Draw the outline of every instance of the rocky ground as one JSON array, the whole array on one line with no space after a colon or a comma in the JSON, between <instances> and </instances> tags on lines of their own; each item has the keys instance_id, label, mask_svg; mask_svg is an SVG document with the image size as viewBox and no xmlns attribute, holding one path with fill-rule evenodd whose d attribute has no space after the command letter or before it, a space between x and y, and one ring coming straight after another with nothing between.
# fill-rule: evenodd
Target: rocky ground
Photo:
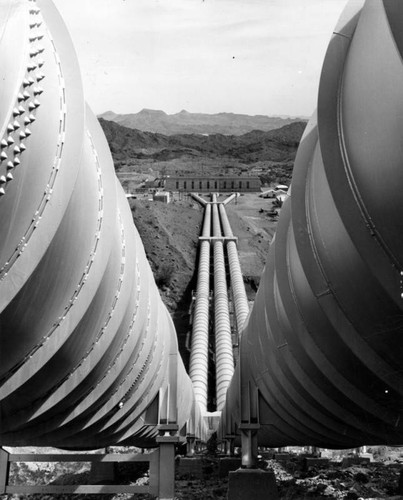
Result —
<instances>
[{"instance_id":1,"label":"rocky ground","mask_svg":"<svg viewBox=\"0 0 403 500\"><path fill-rule=\"evenodd\" d=\"M276 478L279 500L379 500L383 499L396 500L403 500L403 484L399 487L400 472L403 467L403 448L395 449L383 447L375 447L372 462L359 464L351 454L347 456L347 451L337 452L334 457L322 464L309 465L304 458L294 453L280 459L262 459L259 464L260 468L273 471ZM180 457L177 461L177 471L175 485L175 500L223 500L227 499L228 477L220 477L219 456L205 455L195 459L195 474L181 472ZM23 485L34 484L91 484L89 465L76 463L68 464L31 464L14 465L11 470L10 483ZM114 495L54 495L18 495L0 496L0 500L31 500L40 498L44 500L65 500L71 499L84 500L90 498L96 500L148 500L153 498L149 495L118 494ZM116 484L148 484L148 474L144 466L122 464L116 470ZM119 449L122 451L135 451Z\"/></svg>"},{"instance_id":2,"label":"rocky ground","mask_svg":"<svg viewBox=\"0 0 403 500\"><path fill-rule=\"evenodd\" d=\"M268 460L266 464L275 471L280 499L344 499L348 500L369 499L403 499L403 491L399 489L400 472L403 468L403 458L402 449L396 450L384 448L383 457L378 451L381 447L376 447L374 457L371 462L360 463L351 453L349 457L346 452L338 452L329 462L325 461L322 465L318 464L312 466L292 455L289 460L282 461Z\"/></svg>"}]
</instances>

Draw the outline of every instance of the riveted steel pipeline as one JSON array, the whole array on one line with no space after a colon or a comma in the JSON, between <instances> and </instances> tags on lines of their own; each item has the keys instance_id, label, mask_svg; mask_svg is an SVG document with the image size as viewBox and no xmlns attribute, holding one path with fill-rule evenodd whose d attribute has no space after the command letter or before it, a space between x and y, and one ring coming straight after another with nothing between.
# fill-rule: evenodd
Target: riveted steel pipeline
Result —
<instances>
[{"instance_id":1,"label":"riveted steel pipeline","mask_svg":"<svg viewBox=\"0 0 403 500\"><path fill-rule=\"evenodd\" d=\"M208 379L208 346L209 326L208 316L209 304L208 300L210 265L210 246L212 242L214 254L214 320L216 391L216 408L219 412L225 404L226 393L234 371L234 363L230 316L228 299L224 244L233 243L236 256L232 255L233 262L230 262L231 283L233 287L239 287L233 293L237 300L236 308L238 321L244 321L245 317L242 310L242 298L247 303L235 242L225 210L222 204L217 202L217 194L212 193L212 202L208 203L198 195L193 197L205 207L205 216L200 244L200 253L197 290L192 339L190 371L197 399L203 409L207 409ZM211 235L210 223L211 219L213 228ZM243 289L243 296L239 289L240 285ZM234 283L232 283L232 275L234 275ZM225 233L223 237L222 227Z\"/></svg>"},{"instance_id":2,"label":"riveted steel pipeline","mask_svg":"<svg viewBox=\"0 0 403 500\"><path fill-rule=\"evenodd\" d=\"M1 41L0 62L0 352L1 445L46 445L74 448L96 448L118 443L149 444L156 435L158 422L177 422L182 429L191 414L195 420L200 416L195 401L191 382L178 355L175 331L169 315L162 303L123 192L115 177L112 160L104 136L96 119L84 104L80 77L74 50L60 17L49 0L4 0L0 6ZM193 427L200 431L197 421Z\"/></svg>"},{"instance_id":3,"label":"riveted steel pipeline","mask_svg":"<svg viewBox=\"0 0 403 500\"><path fill-rule=\"evenodd\" d=\"M205 200L200 196L196 193L192 193L194 192L190 193L191 197L199 203L200 203L204 208L207 204L206 200Z\"/></svg>"},{"instance_id":4,"label":"riveted steel pipeline","mask_svg":"<svg viewBox=\"0 0 403 500\"><path fill-rule=\"evenodd\" d=\"M233 298L238 332L241 332L244 324L249 313L249 307L242 275L236 243L234 240L228 239L226 245L230 270L230 274ZM226 201L234 198L230 197L225 200L225 202L219 205L220 216L225 238L234 238L225 208Z\"/></svg>"},{"instance_id":5,"label":"riveted steel pipeline","mask_svg":"<svg viewBox=\"0 0 403 500\"><path fill-rule=\"evenodd\" d=\"M237 422L258 435L259 444L273 446L306 444L338 448L372 444L403 444L403 373L401 367L403 356L403 316L402 285L403 251L402 229L403 198L401 194L403 183L401 132L403 128L403 3L395 0L372 0L367 2L355 1L350 3L331 40L325 59L320 82L317 116L313 116L305 131L295 163L290 199L285 202L254 306L244 330L241 347L242 372L237 371L228 393L225 422Z\"/></svg>"},{"instance_id":6,"label":"riveted steel pipeline","mask_svg":"<svg viewBox=\"0 0 403 500\"><path fill-rule=\"evenodd\" d=\"M227 284L224 256L224 249L220 221L216 195L214 193L213 198L213 213L214 261L214 300L215 322L215 334L216 348L215 352L216 376L216 389L217 409L221 410L225 403L226 392L233 375L234 369L231 330L228 301Z\"/></svg>"},{"instance_id":7,"label":"riveted steel pipeline","mask_svg":"<svg viewBox=\"0 0 403 500\"><path fill-rule=\"evenodd\" d=\"M224 206L228 204L238 196L238 193L232 193L231 195L226 198L226 199L222 201L222 203Z\"/></svg>"},{"instance_id":8,"label":"riveted steel pipeline","mask_svg":"<svg viewBox=\"0 0 403 500\"><path fill-rule=\"evenodd\" d=\"M192 381L196 399L203 413L207 411L208 388L208 346L209 324L209 307L210 285L210 243L209 239L202 239L200 242L200 252L198 270L198 276L195 307L192 332L192 339L189 372L190 377ZM211 205L205 203L205 210L202 233L202 238L209 238L211 233Z\"/></svg>"},{"instance_id":9,"label":"riveted steel pipeline","mask_svg":"<svg viewBox=\"0 0 403 500\"><path fill-rule=\"evenodd\" d=\"M192 383L178 357L175 334L170 317L161 302L123 194L114 177L112 161L100 127L84 103L76 59L65 29L49 0L8 0L1 2L0 105L0 445L48 445L74 448L88 448L120 443L149 443L156 434L159 413L164 422L177 421L182 428L192 414L192 429L200 430ZM330 43L322 71L317 112L306 129L295 163L291 197L285 202L252 313L246 323L241 342L241 358L227 394L221 431L225 437L238 429L258 436L260 445L276 446L306 444L336 448L372 444L399 444L403 443L402 308L403 278L401 132L403 128L402 4L400 0L351 1Z\"/></svg>"}]
</instances>

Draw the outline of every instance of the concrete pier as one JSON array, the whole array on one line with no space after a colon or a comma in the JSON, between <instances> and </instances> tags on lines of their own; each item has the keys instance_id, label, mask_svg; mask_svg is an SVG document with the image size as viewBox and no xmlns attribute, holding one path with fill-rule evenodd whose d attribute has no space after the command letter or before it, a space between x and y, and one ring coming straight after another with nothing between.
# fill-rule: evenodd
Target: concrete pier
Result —
<instances>
[{"instance_id":1,"label":"concrete pier","mask_svg":"<svg viewBox=\"0 0 403 500\"><path fill-rule=\"evenodd\" d=\"M271 471L265 471L258 469L239 469L229 473L228 500L243 500L247 499L260 500L276 500L279 498L274 473Z\"/></svg>"}]
</instances>

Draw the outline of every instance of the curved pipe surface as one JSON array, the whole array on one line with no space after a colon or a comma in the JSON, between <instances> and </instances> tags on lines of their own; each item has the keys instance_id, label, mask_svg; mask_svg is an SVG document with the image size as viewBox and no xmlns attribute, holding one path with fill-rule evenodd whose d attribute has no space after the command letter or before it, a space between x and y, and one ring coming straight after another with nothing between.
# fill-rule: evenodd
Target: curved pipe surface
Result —
<instances>
[{"instance_id":1,"label":"curved pipe surface","mask_svg":"<svg viewBox=\"0 0 403 500\"><path fill-rule=\"evenodd\" d=\"M242 409L246 407L260 425L258 436L259 444L268 446L311 445L333 448L353 447L368 444L401 444L403 440L403 379L401 361L403 357L402 288L402 195L403 177L401 144L403 89L402 41L403 3L392 0L373 0L365 2L351 2L330 43L325 59L320 83L317 115L313 116L305 131L295 162L291 197L285 202L254 306L244 330L241 346L242 372L237 372L229 391L224 422L253 423ZM240 387L251 386L252 391L239 394ZM258 395L258 404L250 396L255 391Z\"/></svg>"},{"instance_id":2,"label":"curved pipe surface","mask_svg":"<svg viewBox=\"0 0 403 500\"><path fill-rule=\"evenodd\" d=\"M197 194L191 192L190 194L193 199L198 202L199 202L204 208L207 204L206 200Z\"/></svg>"},{"instance_id":3,"label":"curved pipe surface","mask_svg":"<svg viewBox=\"0 0 403 500\"><path fill-rule=\"evenodd\" d=\"M224 200L223 200L222 204L225 205L229 204L230 202L238 196L238 193L233 193Z\"/></svg>"},{"instance_id":4,"label":"curved pipe surface","mask_svg":"<svg viewBox=\"0 0 403 500\"><path fill-rule=\"evenodd\" d=\"M216 389L217 409L221 410L224 406L227 389L233 375L234 367L232 344L231 330L229 314L226 276L225 269L223 243L219 241L214 242L214 299L215 321L215 341Z\"/></svg>"},{"instance_id":5,"label":"curved pipe surface","mask_svg":"<svg viewBox=\"0 0 403 500\"><path fill-rule=\"evenodd\" d=\"M208 346L209 324L209 307L210 285L210 243L208 240L200 241L200 252L197 283L195 309L193 322L191 352L189 370L190 377L192 381L196 399L203 414L207 411L208 389ZM211 232L211 205L206 205L202 233L202 237L209 237Z\"/></svg>"},{"instance_id":6,"label":"curved pipe surface","mask_svg":"<svg viewBox=\"0 0 403 500\"><path fill-rule=\"evenodd\" d=\"M236 319L238 332L241 332L249 313L249 306L244 284L237 248L235 241L228 240L226 244L230 273L232 292L234 302ZM229 238L233 237L232 231L224 205L220 203L219 209L224 236Z\"/></svg>"},{"instance_id":7,"label":"curved pipe surface","mask_svg":"<svg viewBox=\"0 0 403 500\"><path fill-rule=\"evenodd\" d=\"M63 24L49 0L6 0L0 4L2 31L0 58L0 350L1 445L35 445L93 449L110 444L151 444L157 432L157 414L183 428L191 416L200 416L190 381L177 354L176 337L170 316L161 301L121 188L116 184L111 157L98 123L84 103L76 57ZM403 6L400 0L351 1L331 40L322 71L317 112L306 129L296 158L291 196L285 203L252 312L247 320L241 342L241 359L228 390L221 434L232 434L241 424L258 433L259 444L268 446L309 445L339 448L371 444L401 444L403 440L402 311L403 275L401 142L403 90ZM222 235L215 197L214 235Z\"/></svg>"},{"instance_id":8,"label":"curved pipe surface","mask_svg":"<svg viewBox=\"0 0 403 500\"><path fill-rule=\"evenodd\" d=\"M0 369L1 445L35 445L77 448L96 448L120 443L151 444L157 433L158 412L183 427L192 413L197 414L191 382L178 355L175 331L168 312L162 303L123 192L115 177L111 155L98 122L84 103L79 72L73 47L62 21L50 1L6 0L1 3L0 105ZM171 397L164 410L159 403L169 393ZM177 384L181 389L175 398Z\"/></svg>"},{"instance_id":9,"label":"curved pipe surface","mask_svg":"<svg viewBox=\"0 0 403 500\"><path fill-rule=\"evenodd\" d=\"M219 240L215 240L213 244L214 250L214 299L215 321L215 346L216 382L216 390L217 410L221 410L225 403L226 393L234 371L234 367L231 330L229 312L226 272L225 267L223 241ZM222 236L219 213L215 194L213 197L213 236L218 237Z\"/></svg>"}]
</instances>

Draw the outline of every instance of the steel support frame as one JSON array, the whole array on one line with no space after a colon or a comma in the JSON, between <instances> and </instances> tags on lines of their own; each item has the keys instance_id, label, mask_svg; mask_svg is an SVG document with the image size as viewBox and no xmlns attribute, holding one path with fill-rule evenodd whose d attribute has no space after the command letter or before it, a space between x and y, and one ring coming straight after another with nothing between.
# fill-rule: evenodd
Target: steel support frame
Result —
<instances>
[{"instance_id":1,"label":"steel support frame","mask_svg":"<svg viewBox=\"0 0 403 500\"><path fill-rule=\"evenodd\" d=\"M156 496L160 500L173 500L175 492L175 452L176 446L179 441L177 418L177 373L178 355L173 348L169 358L169 365L170 383L165 390L160 390L158 398L159 409L158 426L159 435L156 439L159 449L149 454L52 454L11 454L0 448L0 494L29 493L56 494L61 493L65 494L88 493L106 494L115 493L148 493ZM130 485L50 485L30 486L16 485L8 485L10 466L14 462L84 462L99 463L122 462L150 462L150 482L148 486Z\"/></svg>"},{"instance_id":2,"label":"steel support frame","mask_svg":"<svg viewBox=\"0 0 403 500\"><path fill-rule=\"evenodd\" d=\"M176 446L179 441L178 430L178 426L174 424L168 424L164 425L161 425L159 429L160 435L156 440L159 446L159 459L158 482L158 500L174 500L175 494L175 454Z\"/></svg>"},{"instance_id":3,"label":"steel support frame","mask_svg":"<svg viewBox=\"0 0 403 500\"><path fill-rule=\"evenodd\" d=\"M257 468L257 463L258 447L257 434L260 428L259 413L259 390L249 381L245 382L240 382L239 386L241 407L241 422L239 428L241 434L242 460L242 468ZM241 369L243 363L241 359Z\"/></svg>"}]
</instances>

